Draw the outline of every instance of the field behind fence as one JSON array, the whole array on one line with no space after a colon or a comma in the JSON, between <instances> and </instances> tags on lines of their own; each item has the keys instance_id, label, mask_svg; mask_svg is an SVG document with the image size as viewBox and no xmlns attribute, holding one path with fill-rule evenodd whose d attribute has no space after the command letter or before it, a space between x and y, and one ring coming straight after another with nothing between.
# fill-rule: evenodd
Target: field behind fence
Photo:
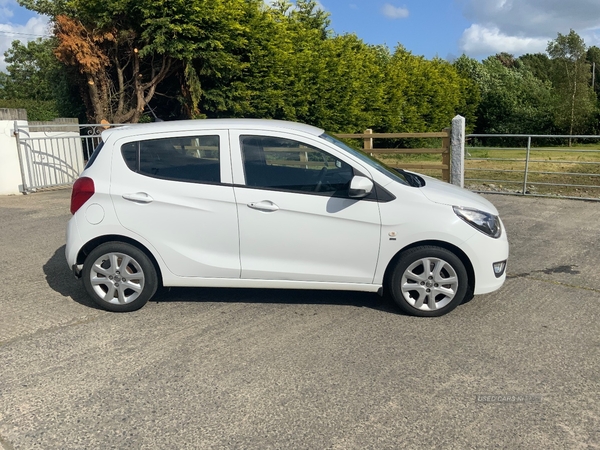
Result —
<instances>
[{"instance_id":1,"label":"field behind fence","mask_svg":"<svg viewBox=\"0 0 600 450\"><path fill-rule=\"evenodd\" d=\"M465 187L476 192L493 192L505 194L560 197L593 200L600 200L600 136L492 135L467 135L465 151L464 178ZM442 149L394 149L394 151L382 149L371 150L366 146L363 150L390 166L403 168L446 180L443 175L445 167L446 157L440 158L444 154ZM429 146L434 145L437 133L430 135L425 133L420 135ZM416 134L402 134L405 138ZM446 145L442 139L442 148ZM568 145L570 139L573 145Z\"/></svg>"},{"instance_id":2,"label":"field behind fence","mask_svg":"<svg viewBox=\"0 0 600 450\"><path fill-rule=\"evenodd\" d=\"M478 192L496 192L512 194L543 196L556 196L581 199L600 200L600 136L551 136L533 135L529 136L515 135L469 135L466 148L465 163L465 187ZM568 145L571 140L573 145Z\"/></svg>"}]
</instances>

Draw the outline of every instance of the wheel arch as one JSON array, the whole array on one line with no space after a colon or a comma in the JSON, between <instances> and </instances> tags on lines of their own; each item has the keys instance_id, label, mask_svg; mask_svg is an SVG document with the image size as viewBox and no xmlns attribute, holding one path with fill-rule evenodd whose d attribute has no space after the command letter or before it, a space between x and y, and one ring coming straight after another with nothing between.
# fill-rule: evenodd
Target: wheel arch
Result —
<instances>
[{"instance_id":1,"label":"wheel arch","mask_svg":"<svg viewBox=\"0 0 600 450\"><path fill-rule=\"evenodd\" d=\"M396 263L403 253L410 249L422 246L435 246L443 248L455 254L461 261L464 265L468 275L468 279L469 289L471 293L474 292L475 286L475 274L472 263L466 254L458 247L445 241L431 240L425 240L412 243L399 250L391 259L388 264L384 273L383 283L384 289L387 286Z\"/></svg>"},{"instance_id":2,"label":"wheel arch","mask_svg":"<svg viewBox=\"0 0 600 450\"><path fill-rule=\"evenodd\" d=\"M162 272L160 266L153 253L144 245L134 239L120 235L102 235L91 240L81 247L77 255L76 265L83 264L88 254L100 245L109 242L120 242L130 244L145 253L152 263L156 271L159 283L162 287L163 279Z\"/></svg>"}]
</instances>

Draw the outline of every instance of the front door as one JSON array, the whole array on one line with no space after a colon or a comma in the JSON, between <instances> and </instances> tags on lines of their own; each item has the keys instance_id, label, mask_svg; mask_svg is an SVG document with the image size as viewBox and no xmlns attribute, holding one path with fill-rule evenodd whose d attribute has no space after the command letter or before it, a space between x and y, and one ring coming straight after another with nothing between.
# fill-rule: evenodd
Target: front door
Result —
<instances>
[{"instance_id":1,"label":"front door","mask_svg":"<svg viewBox=\"0 0 600 450\"><path fill-rule=\"evenodd\" d=\"M231 133L232 155L240 156L241 161L234 162L235 193L239 217L241 272L241 278L327 282L372 283L376 267L380 242L380 215L377 201L372 199L350 199L347 194L350 180L357 171L364 175L368 173L366 169L349 163L347 157L320 145L319 141L304 138L290 139L288 135L273 133L265 134L250 131Z\"/></svg>"}]
</instances>

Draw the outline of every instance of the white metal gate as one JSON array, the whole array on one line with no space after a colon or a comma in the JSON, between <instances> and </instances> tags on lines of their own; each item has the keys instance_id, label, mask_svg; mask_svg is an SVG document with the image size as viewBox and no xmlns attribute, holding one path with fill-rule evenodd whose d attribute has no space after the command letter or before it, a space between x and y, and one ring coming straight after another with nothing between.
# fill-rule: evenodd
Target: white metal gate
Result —
<instances>
[{"instance_id":1,"label":"white metal gate","mask_svg":"<svg viewBox=\"0 0 600 450\"><path fill-rule=\"evenodd\" d=\"M72 185L84 168L86 161L100 141L100 133L105 129L106 125L81 125L71 122L44 124L29 123L25 126L20 126L15 122L15 134L18 146L22 180L23 192L31 192L41 189Z\"/></svg>"}]
</instances>

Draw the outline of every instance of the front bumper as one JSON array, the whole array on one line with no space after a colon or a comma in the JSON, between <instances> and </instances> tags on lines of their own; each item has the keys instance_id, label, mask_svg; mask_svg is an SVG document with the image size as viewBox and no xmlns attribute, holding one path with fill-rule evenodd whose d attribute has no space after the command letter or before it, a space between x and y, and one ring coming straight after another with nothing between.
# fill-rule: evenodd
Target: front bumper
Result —
<instances>
[{"instance_id":1,"label":"front bumper","mask_svg":"<svg viewBox=\"0 0 600 450\"><path fill-rule=\"evenodd\" d=\"M497 239L490 238L482 233L478 232L465 242L463 249L471 261L475 277L475 284L474 295L490 293L500 288L503 284L506 278L506 270L509 253L509 244L504 226L502 223L502 235ZM499 273L495 271L493 265L504 262L502 269Z\"/></svg>"}]
</instances>

